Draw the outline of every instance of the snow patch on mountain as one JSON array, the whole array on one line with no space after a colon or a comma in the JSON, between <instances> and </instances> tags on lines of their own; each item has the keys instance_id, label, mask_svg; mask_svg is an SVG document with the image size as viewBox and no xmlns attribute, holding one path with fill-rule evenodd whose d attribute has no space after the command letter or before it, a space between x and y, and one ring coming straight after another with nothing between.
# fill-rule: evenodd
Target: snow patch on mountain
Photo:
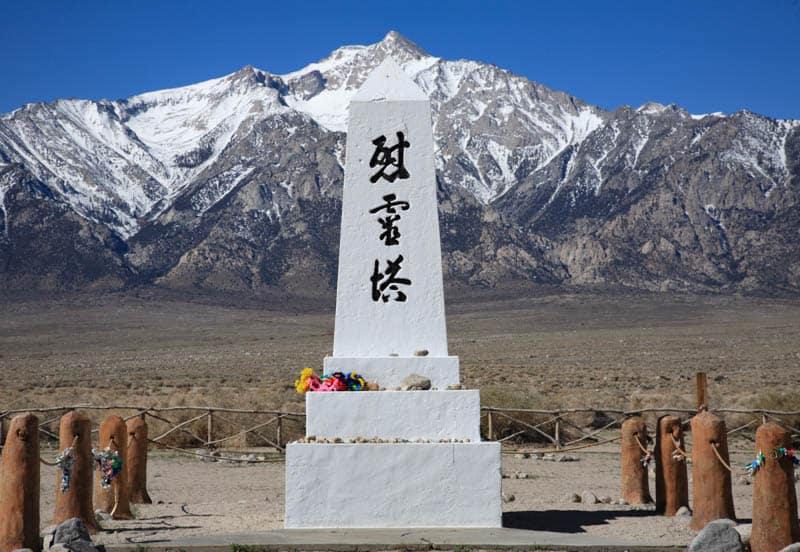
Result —
<instances>
[{"instance_id":1,"label":"snow patch on mountain","mask_svg":"<svg viewBox=\"0 0 800 552\"><path fill-rule=\"evenodd\" d=\"M367 46L352 45L339 48L322 61L310 64L302 69L279 76L282 80L290 86L301 82L315 73L319 73L324 81L322 89L308 97L305 89L299 94L288 94L282 97L288 106L309 116L326 129L336 132L346 132L348 108L350 101L369 73L387 55L393 55L407 74L413 78L438 62L439 58L429 56L412 43L391 31L381 42Z\"/></svg>"},{"instance_id":2,"label":"snow patch on mountain","mask_svg":"<svg viewBox=\"0 0 800 552\"><path fill-rule=\"evenodd\" d=\"M215 161L230 141L233 135L248 118L285 111L274 88L256 82L247 82L248 76L257 79L264 75L253 68L246 68L234 74L181 88L152 92L130 98L126 103L127 125L147 147L149 151L168 168L167 185L174 191L174 186L189 175L198 173ZM182 157L200 149L199 164Z\"/></svg>"},{"instance_id":3,"label":"snow patch on mountain","mask_svg":"<svg viewBox=\"0 0 800 552\"><path fill-rule=\"evenodd\" d=\"M703 119L707 117L726 117L725 113L721 112L712 112L714 113L696 114L691 114L690 116L692 119L699 120Z\"/></svg>"},{"instance_id":4,"label":"snow patch on mountain","mask_svg":"<svg viewBox=\"0 0 800 552\"><path fill-rule=\"evenodd\" d=\"M5 205L5 196L9 187L10 186L0 184L0 211L2 211L3 221L2 219L3 224L2 233L7 236L8 234L8 216L7 211ZM0 162L0 171L7 164Z\"/></svg>"}]
</instances>

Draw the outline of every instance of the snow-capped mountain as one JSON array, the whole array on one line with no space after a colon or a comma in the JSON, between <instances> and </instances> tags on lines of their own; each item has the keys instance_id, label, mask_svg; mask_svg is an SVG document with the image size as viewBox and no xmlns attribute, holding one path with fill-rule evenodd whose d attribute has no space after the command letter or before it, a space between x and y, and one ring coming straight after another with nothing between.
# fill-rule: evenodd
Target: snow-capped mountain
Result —
<instances>
[{"instance_id":1,"label":"snow-capped mountain","mask_svg":"<svg viewBox=\"0 0 800 552\"><path fill-rule=\"evenodd\" d=\"M147 93L117 101L64 100L28 105L0 117L0 277L11 287L121 286L141 282L242 291L274 286L304 293L327 292L334 284L348 102L372 69L390 54L431 98L437 154L437 175L447 277L452 281L488 286L510 279L555 283L610 283L655 289L800 289L799 209L800 121L778 121L746 112L694 116L675 106L652 104L609 112L489 64L436 58L393 31L375 45L342 47L324 59L287 75L276 75L248 66L228 76L184 87Z\"/></svg>"}]
</instances>

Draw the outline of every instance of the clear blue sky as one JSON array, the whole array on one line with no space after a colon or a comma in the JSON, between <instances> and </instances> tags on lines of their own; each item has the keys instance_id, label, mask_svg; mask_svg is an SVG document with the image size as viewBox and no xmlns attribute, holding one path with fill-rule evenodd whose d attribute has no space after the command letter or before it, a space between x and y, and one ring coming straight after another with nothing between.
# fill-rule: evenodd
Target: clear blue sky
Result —
<instances>
[{"instance_id":1,"label":"clear blue sky","mask_svg":"<svg viewBox=\"0 0 800 552\"><path fill-rule=\"evenodd\" d=\"M247 64L275 73L289 72L321 58L342 44L372 44L393 28L434 55L450 59L466 58L492 63L605 108L655 101L679 104L694 113L745 109L780 118L800 118L800 0L726 1L599 1L541 2L526 0L404 2L400 0L360 2L343 0L315 1L148 1L124 2L11 0L0 9L0 43L3 52L0 70L0 112L7 112L27 102L52 100L59 97L120 98L149 90L178 86L230 73Z\"/></svg>"}]
</instances>

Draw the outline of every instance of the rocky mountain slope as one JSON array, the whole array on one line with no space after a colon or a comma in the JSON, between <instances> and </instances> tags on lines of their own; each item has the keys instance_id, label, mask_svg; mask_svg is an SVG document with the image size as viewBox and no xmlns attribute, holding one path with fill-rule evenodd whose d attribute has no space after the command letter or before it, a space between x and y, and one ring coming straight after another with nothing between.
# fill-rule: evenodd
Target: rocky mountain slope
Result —
<instances>
[{"instance_id":1,"label":"rocky mountain slope","mask_svg":"<svg viewBox=\"0 0 800 552\"><path fill-rule=\"evenodd\" d=\"M437 153L437 174L446 279L451 283L488 287L511 281L563 284L613 284L653 290L800 291L800 121L779 121L747 112L695 116L677 107L652 104L609 112L489 64L435 58L393 31L376 45L341 47L324 60L287 75L276 75L248 66L228 76L185 87L148 93L117 101L59 100L49 104L30 104L0 117L0 282L4 287L30 289L112 288L153 284L171 287L246 292L277 288L304 294L328 293L335 285L347 104L368 73L387 55L394 57L431 98Z\"/></svg>"}]
</instances>

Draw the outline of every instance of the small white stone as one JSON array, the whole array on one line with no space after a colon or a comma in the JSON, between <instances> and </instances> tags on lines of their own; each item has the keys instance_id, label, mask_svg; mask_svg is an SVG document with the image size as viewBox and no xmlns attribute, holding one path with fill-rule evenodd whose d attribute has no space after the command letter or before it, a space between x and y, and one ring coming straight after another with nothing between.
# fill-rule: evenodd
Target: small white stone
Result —
<instances>
[{"instance_id":1,"label":"small white stone","mask_svg":"<svg viewBox=\"0 0 800 552\"><path fill-rule=\"evenodd\" d=\"M596 495L592 492L587 490L581 494L581 502L587 504L597 504L601 502Z\"/></svg>"}]
</instances>

